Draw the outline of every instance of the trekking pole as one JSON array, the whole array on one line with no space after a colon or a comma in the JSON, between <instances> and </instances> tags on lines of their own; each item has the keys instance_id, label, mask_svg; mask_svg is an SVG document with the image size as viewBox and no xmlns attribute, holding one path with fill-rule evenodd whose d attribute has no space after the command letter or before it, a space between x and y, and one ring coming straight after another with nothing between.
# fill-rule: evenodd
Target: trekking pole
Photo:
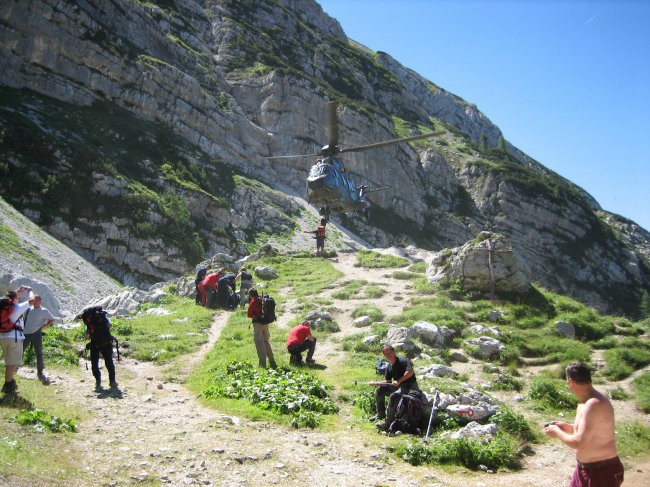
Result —
<instances>
[{"instance_id":1,"label":"trekking pole","mask_svg":"<svg viewBox=\"0 0 650 487\"><path fill-rule=\"evenodd\" d=\"M424 441L424 443L428 445L428 440L430 433L432 421L433 417L437 411L440 397L439 398L439 393L440 392L436 391L432 407L430 418L428 424L426 435Z\"/></svg>"},{"instance_id":2,"label":"trekking pole","mask_svg":"<svg viewBox=\"0 0 650 487\"><path fill-rule=\"evenodd\" d=\"M354 381L354 386L359 385L373 386L375 387L380 386L387 387L385 386L390 386L393 384L390 382L384 381L380 382L374 381L366 382L358 381Z\"/></svg>"},{"instance_id":3,"label":"trekking pole","mask_svg":"<svg viewBox=\"0 0 650 487\"><path fill-rule=\"evenodd\" d=\"M117 354L117 358L118 362L121 362L119 347L119 342L116 337L112 337L113 342L115 342L116 350Z\"/></svg>"}]
</instances>

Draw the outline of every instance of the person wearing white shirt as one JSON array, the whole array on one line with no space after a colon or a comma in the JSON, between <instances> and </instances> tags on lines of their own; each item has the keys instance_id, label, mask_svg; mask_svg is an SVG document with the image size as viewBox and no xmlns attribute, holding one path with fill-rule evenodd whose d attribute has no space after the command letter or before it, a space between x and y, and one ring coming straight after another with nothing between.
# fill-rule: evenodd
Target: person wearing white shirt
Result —
<instances>
[{"instance_id":1,"label":"person wearing white shirt","mask_svg":"<svg viewBox=\"0 0 650 487\"><path fill-rule=\"evenodd\" d=\"M28 301L33 305L24 313L24 327L23 332L25 336L23 343L23 356L31 343L36 355L38 379L44 384L49 384L49 381L44 374L43 345L42 340L43 335L42 330L52 325L55 320L53 316L47 308L41 306L41 295L35 295Z\"/></svg>"}]
</instances>

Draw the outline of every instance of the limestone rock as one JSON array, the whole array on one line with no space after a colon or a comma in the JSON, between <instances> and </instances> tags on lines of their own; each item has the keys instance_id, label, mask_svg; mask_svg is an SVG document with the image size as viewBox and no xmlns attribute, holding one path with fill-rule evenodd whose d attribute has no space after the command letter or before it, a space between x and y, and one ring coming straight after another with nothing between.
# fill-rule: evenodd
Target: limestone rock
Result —
<instances>
[{"instance_id":1,"label":"limestone rock","mask_svg":"<svg viewBox=\"0 0 650 487\"><path fill-rule=\"evenodd\" d=\"M575 338L575 327L572 323L563 321L556 321L554 324L557 330L561 336L572 339Z\"/></svg>"},{"instance_id":2,"label":"limestone rock","mask_svg":"<svg viewBox=\"0 0 650 487\"><path fill-rule=\"evenodd\" d=\"M478 348L477 357L484 359L488 359L496 355L507 348L494 338L485 336L482 336L477 338L465 341L465 343L472 346L477 346Z\"/></svg>"},{"instance_id":3,"label":"limestone rock","mask_svg":"<svg viewBox=\"0 0 650 487\"><path fill-rule=\"evenodd\" d=\"M417 338L427 345L438 347L442 347L447 346L455 335L455 331L445 326L441 326L423 321L420 321L413 324L408 330L408 336L410 339Z\"/></svg>"}]
</instances>

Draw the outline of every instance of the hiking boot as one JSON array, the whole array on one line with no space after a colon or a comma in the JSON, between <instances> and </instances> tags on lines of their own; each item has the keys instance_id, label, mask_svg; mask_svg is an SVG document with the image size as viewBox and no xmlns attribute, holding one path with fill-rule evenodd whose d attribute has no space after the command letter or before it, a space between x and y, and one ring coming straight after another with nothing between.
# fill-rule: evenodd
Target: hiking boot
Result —
<instances>
[{"instance_id":1,"label":"hiking boot","mask_svg":"<svg viewBox=\"0 0 650 487\"><path fill-rule=\"evenodd\" d=\"M11 389L10 384L10 383L5 382L2 388L2 393L9 393Z\"/></svg>"},{"instance_id":2,"label":"hiking boot","mask_svg":"<svg viewBox=\"0 0 650 487\"><path fill-rule=\"evenodd\" d=\"M9 382L5 382L5 383L2 388L2 392L6 394L15 394L18 392L18 388L17 384L15 380L13 380Z\"/></svg>"},{"instance_id":3,"label":"hiking boot","mask_svg":"<svg viewBox=\"0 0 650 487\"><path fill-rule=\"evenodd\" d=\"M50 383L50 382L49 378L42 373L38 373L38 378L43 385L49 385Z\"/></svg>"},{"instance_id":4,"label":"hiking boot","mask_svg":"<svg viewBox=\"0 0 650 487\"><path fill-rule=\"evenodd\" d=\"M111 380L109 384L110 388L114 389L118 387L118 383L114 380L112 382Z\"/></svg>"},{"instance_id":5,"label":"hiking boot","mask_svg":"<svg viewBox=\"0 0 650 487\"><path fill-rule=\"evenodd\" d=\"M290 364L293 365L300 365L302 361L302 359L301 355L297 354L291 354L290 359Z\"/></svg>"},{"instance_id":6,"label":"hiking boot","mask_svg":"<svg viewBox=\"0 0 650 487\"><path fill-rule=\"evenodd\" d=\"M277 369L277 364L273 361L271 361L269 365L270 368L273 369Z\"/></svg>"},{"instance_id":7,"label":"hiking boot","mask_svg":"<svg viewBox=\"0 0 650 487\"><path fill-rule=\"evenodd\" d=\"M96 381L95 390L97 392L101 392L102 390L102 388L101 381Z\"/></svg>"},{"instance_id":8,"label":"hiking boot","mask_svg":"<svg viewBox=\"0 0 650 487\"><path fill-rule=\"evenodd\" d=\"M316 361L312 358L306 358L306 363L309 364L314 364Z\"/></svg>"},{"instance_id":9,"label":"hiking boot","mask_svg":"<svg viewBox=\"0 0 650 487\"><path fill-rule=\"evenodd\" d=\"M385 421L383 422L379 422L375 425L378 430L383 431L387 431L389 426L389 424Z\"/></svg>"}]
</instances>

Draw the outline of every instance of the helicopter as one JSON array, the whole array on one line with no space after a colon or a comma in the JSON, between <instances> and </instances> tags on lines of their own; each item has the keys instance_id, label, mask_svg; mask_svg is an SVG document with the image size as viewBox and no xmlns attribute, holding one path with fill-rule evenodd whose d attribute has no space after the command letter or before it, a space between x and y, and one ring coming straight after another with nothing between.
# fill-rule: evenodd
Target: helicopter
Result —
<instances>
[{"instance_id":1,"label":"helicopter","mask_svg":"<svg viewBox=\"0 0 650 487\"><path fill-rule=\"evenodd\" d=\"M291 158L320 157L310 169L306 184L309 203L315 204L320 207L319 214L328 221L331 213L362 212L367 219L369 215L370 204L367 200L367 195L371 193L391 189L387 186L369 189L366 185L359 185L351 178L347 176L343 163L339 155L350 152L359 152L440 135L445 132L435 132L406 137L360 146L342 149L338 145L338 119L337 115L338 101L331 101L326 103L328 143L316 153L311 154L264 157L268 160L277 160Z\"/></svg>"}]
</instances>

